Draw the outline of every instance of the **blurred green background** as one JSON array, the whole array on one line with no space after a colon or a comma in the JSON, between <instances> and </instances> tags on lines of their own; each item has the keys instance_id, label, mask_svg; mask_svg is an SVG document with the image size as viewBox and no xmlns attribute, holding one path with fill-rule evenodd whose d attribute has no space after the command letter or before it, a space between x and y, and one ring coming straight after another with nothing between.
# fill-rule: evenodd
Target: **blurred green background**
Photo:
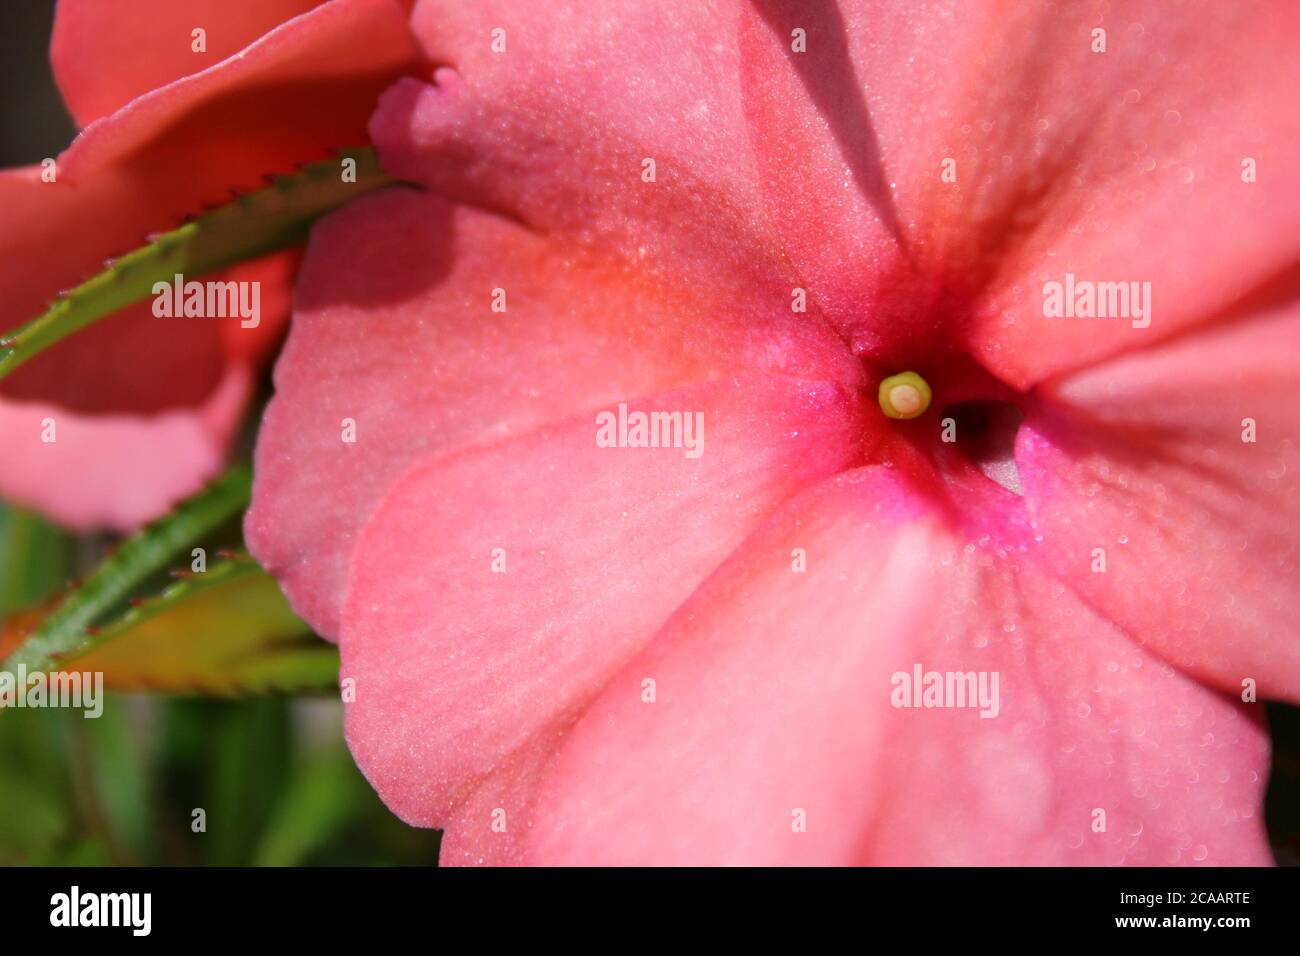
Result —
<instances>
[{"instance_id":1,"label":"blurred green background","mask_svg":"<svg viewBox=\"0 0 1300 956\"><path fill-rule=\"evenodd\" d=\"M79 709L0 709L0 864L107 865L129 864L260 865L314 865L431 864L437 861L439 833L407 827L389 813L357 770L342 740L342 705L334 696L314 698L264 696L216 699L109 693L102 717L88 720ZM0 617L39 602L97 563L107 542L71 538L30 513L0 505ZM195 810L203 810L203 829L195 828Z\"/></svg>"},{"instance_id":2,"label":"blurred green background","mask_svg":"<svg viewBox=\"0 0 1300 956\"><path fill-rule=\"evenodd\" d=\"M0 713L0 864L72 864L341 865L430 864L437 861L439 833L406 827L386 810L354 765L341 738L342 706L336 699L249 698L222 700L110 694L101 719L86 719L77 710L6 710ZM47 56L54 0L10 0L0 14L0 165L28 164L58 153L75 133L52 81ZM0 617L52 594L98 561L106 541L73 541L35 517L0 505ZM1300 865L1300 708L1268 704L1275 753L1265 814L1276 856L1283 864ZM193 832L194 810L205 811L206 832Z\"/></svg>"}]
</instances>

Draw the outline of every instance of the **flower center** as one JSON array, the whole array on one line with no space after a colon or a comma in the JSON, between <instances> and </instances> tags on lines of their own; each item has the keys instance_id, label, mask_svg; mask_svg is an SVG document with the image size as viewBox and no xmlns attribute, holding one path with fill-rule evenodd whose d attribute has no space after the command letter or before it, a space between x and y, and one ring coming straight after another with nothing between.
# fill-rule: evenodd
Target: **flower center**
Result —
<instances>
[{"instance_id":1,"label":"flower center","mask_svg":"<svg viewBox=\"0 0 1300 956\"><path fill-rule=\"evenodd\" d=\"M880 384L878 392L878 399L881 409L887 417L898 419L911 419L923 414L930 405L932 393L928 383L915 372L907 371L884 379Z\"/></svg>"}]
</instances>

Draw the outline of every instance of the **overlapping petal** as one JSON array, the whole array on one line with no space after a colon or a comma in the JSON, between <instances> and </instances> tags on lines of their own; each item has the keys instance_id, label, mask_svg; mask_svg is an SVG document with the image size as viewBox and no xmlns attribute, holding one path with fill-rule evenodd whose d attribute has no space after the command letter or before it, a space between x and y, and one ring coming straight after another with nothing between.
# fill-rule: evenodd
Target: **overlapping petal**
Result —
<instances>
[{"instance_id":1,"label":"overlapping petal","mask_svg":"<svg viewBox=\"0 0 1300 956\"><path fill-rule=\"evenodd\" d=\"M208 319L153 317L149 304L133 307L76 336L63 351L59 364L37 364L38 375L22 378L13 395L0 399L0 442L8 451L0 470L0 497L40 510L67 527L89 530L106 527L126 532L158 516L218 473L252 395L254 374L287 323L290 307L288 290L298 254L288 251L232 268L215 277L222 281L264 283L258 328L242 328L238 321L219 327ZM62 395L57 405L40 397L47 391ZM112 480L89 480L87 475L108 475Z\"/></svg>"},{"instance_id":2,"label":"overlapping petal","mask_svg":"<svg viewBox=\"0 0 1300 956\"><path fill-rule=\"evenodd\" d=\"M62 0L57 4L51 43L51 59L57 83L71 113L82 126L117 110L135 98L188 75L202 71L239 52L279 24L319 5L323 0L260 0L256 3L232 3L219 0ZM202 29L201 44L193 32Z\"/></svg>"},{"instance_id":3,"label":"overlapping petal","mask_svg":"<svg viewBox=\"0 0 1300 956\"><path fill-rule=\"evenodd\" d=\"M126 532L163 513L220 471L231 434L250 396L252 373L246 364L236 363L226 369L216 387L200 405L142 416L122 413L87 415L43 402L0 400L0 443L6 450L0 470L0 491L6 500L42 511L63 525L82 530L107 527ZM111 483L94 477L111 474Z\"/></svg>"},{"instance_id":4,"label":"overlapping petal","mask_svg":"<svg viewBox=\"0 0 1300 956\"><path fill-rule=\"evenodd\" d=\"M707 282L719 267L737 274L768 275L782 267L779 239L767 223L738 82L742 63L734 38L738 2L603 3L598 15L581 3L526 4L493 0L478 4L418 2L411 23L430 60L443 65L432 83L405 80L386 93L370 127L386 169L472 204L504 210L535 228L590 244L682 283ZM793 275L777 301L789 305Z\"/></svg>"},{"instance_id":5,"label":"overlapping petal","mask_svg":"<svg viewBox=\"0 0 1300 956\"><path fill-rule=\"evenodd\" d=\"M1189 680L1137 646L1036 568L1033 554L976 547L919 504L917 489L874 467L838 477L792 502L746 542L673 618L650 647L609 684L566 738L539 785L526 857L540 863L795 864L1259 864L1269 860L1259 809L1269 746L1257 716ZM944 708L898 706L922 701L894 675L912 678L918 665L924 673L972 675L969 698L939 696ZM796 547L807 553L807 571L795 572L790 555ZM643 694L646 680L655 682L653 703Z\"/></svg>"},{"instance_id":6,"label":"overlapping petal","mask_svg":"<svg viewBox=\"0 0 1300 956\"><path fill-rule=\"evenodd\" d=\"M172 80L176 63L163 54L156 64L138 50L131 59L149 65L136 74L123 67L107 73L100 103L80 69L96 70L116 43L135 42L121 30L106 29L105 47L81 46L96 23L137 22L125 11L84 4L67 5L61 21L65 89L81 91L88 112L116 110L92 123L55 162L52 181L41 166L0 174L0 329L8 330L38 315L57 293L99 272L105 259L141 245L149 233L175 227L183 217L263 184L263 178L365 140L365 124L379 91L397 76L422 67L401 6L393 0L334 0L262 34L262 27L292 13L284 4L241 15L232 9L208 11L222 29L214 53L240 43L238 54L147 91L134 90L144 79ZM0 384L9 428L25 442L41 436L32 414L48 409L77 415L80 449L109 449L123 426L131 429L134 454L170 445L163 432L152 442L145 433L153 417L191 421L192 437L175 445L188 450L162 470L153 509L141 508L140 481L122 509L111 502L118 481L102 481L102 508L88 490L71 503L54 496L58 484L38 481L6 461L0 490L84 525L163 510L186 485L209 474L244 405L228 399L231 381L242 380L245 393L254 364L274 343L285 319L290 270L283 256L240 268L239 278L262 283L263 318L258 328L222 328L214 321L172 322L163 335L158 321L143 307L126 310L36 357ZM157 19L155 40L199 8L177 6ZM70 470L81 475L92 466L104 475L116 456L102 455ZM107 430L90 440L101 415ZM114 101L139 91L129 103Z\"/></svg>"},{"instance_id":7,"label":"overlapping petal","mask_svg":"<svg viewBox=\"0 0 1300 956\"><path fill-rule=\"evenodd\" d=\"M543 228L560 229L626 250L671 253L711 223L760 260L777 244L814 300L849 342L876 366L909 366L934 353L968 348L1010 384L1021 387L1210 318L1294 263L1300 201L1279 170L1294 166L1299 135L1288 104L1300 68L1289 52L1300 38L1300 18L1277 4L1076 4L1028 3L1009 8L939 2L896 4L879 0L813 5L794 2L625 4L592 18L580 6L422 1L412 20L431 58L450 65L437 85L405 82L386 96L371 128L391 169L464 198L504 208ZM1129 321L1058 322L1043 315L1043 285L1068 273L1090 281L1149 281L1154 302L1151 327L1134 329ZM653 188L638 175L650 157L660 173ZM1094 52L1096 29L1105 31L1105 52ZM660 228L669 210L677 230L669 236ZM492 49L493 30L503 30L504 48Z\"/></svg>"},{"instance_id":8,"label":"overlapping petal","mask_svg":"<svg viewBox=\"0 0 1300 956\"><path fill-rule=\"evenodd\" d=\"M400 480L367 526L354 552L343 619L341 675L356 681L356 702L348 707L347 736L355 757L391 808L411 823L438 824L497 766L541 735L554 735L578 707L643 644L774 505L803 486L861 459L866 431L859 403L837 386L777 376L712 382L627 402L631 411L677 411L704 416L703 453L694 458L681 448L614 448L597 446L595 417L587 414L509 441L429 458Z\"/></svg>"},{"instance_id":9,"label":"overlapping petal","mask_svg":"<svg viewBox=\"0 0 1300 956\"><path fill-rule=\"evenodd\" d=\"M908 365L921 353L967 347L994 372L1018 388L1208 319L1296 262L1300 199L1285 180L1265 174L1246 183L1244 169L1290 168L1299 157L1300 130L1287 103L1300 69L1290 51L1300 37L1300 17L1278 4L1024 3L1006 7L984 4L857 2L808 6L789 0L761 0L761 22L742 29L747 99L757 141L778 146L763 151L767 189L789 253L832 320L877 360ZM1129 314L1107 321L1059 321L1044 317L1044 285L1070 273L1088 282L1149 281L1154 306L1136 329ZM786 38L796 27L807 30L807 54L791 54Z\"/></svg>"},{"instance_id":10,"label":"overlapping petal","mask_svg":"<svg viewBox=\"0 0 1300 956\"><path fill-rule=\"evenodd\" d=\"M264 416L256 458L258 482L245 530L256 555L280 578L296 608L324 634L335 636L352 548L370 515L406 468L431 452L495 440L631 398L756 371L859 386L863 373L824 326L770 303L772 285L720 272L709 286L673 286L563 240L543 238L506 219L404 189L353 203L317 228L304 266L293 330L275 371L276 395ZM356 443L343 441L347 421L355 423Z\"/></svg>"},{"instance_id":11,"label":"overlapping petal","mask_svg":"<svg viewBox=\"0 0 1300 956\"><path fill-rule=\"evenodd\" d=\"M1262 696L1300 701L1300 645L1292 625L1300 597L1300 368L1294 344L1300 334L1300 314L1290 300L1252 306L1250 314L1065 378L1044 389L1045 405L1025 421L1016 454L1029 508L1058 574L1101 612L1126 627L1137 640L1190 673L1239 695L1249 678Z\"/></svg>"}]
</instances>

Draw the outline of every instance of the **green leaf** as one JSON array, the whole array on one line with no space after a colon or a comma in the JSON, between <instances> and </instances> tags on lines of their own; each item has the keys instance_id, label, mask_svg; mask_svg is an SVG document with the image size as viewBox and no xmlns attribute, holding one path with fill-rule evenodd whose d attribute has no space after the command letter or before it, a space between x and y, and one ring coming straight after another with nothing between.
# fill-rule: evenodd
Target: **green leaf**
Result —
<instances>
[{"instance_id":1,"label":"green leaf","mask_svg":"<svg viewBox=\"0 0 1300 956\"><path fill-rule=\"evenodd\" d=\"M80 714L67 710L0 710L0 866L49 862L57 844L71 831L77 814L71 780L68 771L67 727L73 719L84 721Z\"/></svg>"},{"instance_id":2,"label":"green leaf","mask_svg":"<svg viewBox=\"0 0 1300 956\"><path fill-rule=\"evenodd\" d=\"M294 692L327 690L337 685L338 649L319 638L292 611L275 581L250 558L231 559L181 580L96 631L86 652L77 657L70 669L103 673L107 688L114 690L145 690L222 695L256 692Z\"/></svg>"},{"instance_id":3,"label":"green leaf","mask_svg":"<svg viewBox=\"0 0 1300 956\"><path fill-rule=\"evenodd\" d=\"M304 242L311 224L322 215L356 197L396 181L382 172L372 148L358 148L341 152L338 158L307 165L297 174L276 178L270 187L244 196L153 239L149 244L107 264L106 270L59 297L44 314L0 340L0 380L48 347L88 325L150 295L156 282L171 282L175 274L197 276ZM356 182L342 182L341 160L356 161Z\"/></svg>"},{"instance_id":4,"label":"green leaf","mask_svg":"<svg viewBox=\"0 0 1300 956\"><path fill-rule=\"evenodd\" d=\"M203 837L205 862L209 865L228 866L247 862L270 815L277 794L283 789L291 773L292 733L291 702L283 698L256 698L237 707L209 709L210 719L205 729L210 741L205 754L206 782L203 806L207 811L207 830Z\"/></svg>"},{"instance_id":5,"label":"green leaf","mask_svg":"<svg viewBox=\"0 0 1300 956\"><path fill-rule=\"evenodd\" d=\"M48 853L58 840L68 830L71 813L68 807L51 799L49 789L21 775L16 772L0 772L0 806L5 807L6 813L0 813L0 865L11 866L32 862L32 858Z\"/></svg>"},{"instance_id":6,"label":"green leaf","mask_svg":"<svg viewBox=\"0 0 1300 956\"><path fill-rule=\"evenodd\" d=\"M155 841L148 810L152 805L145 748L139 736L139 721L133 721L123 698L104 699L102 712L96 719L85 719L84 714L73 710L63 712L65 728L68 738L68 766L82 822L111 865L138 865L151 854Z\"/></svg>"},{"instance_id":7,"label":"green leaf","mask_svg":"<svg viewBox=\"0 0 1300 956\"><path fill-rule=\"evenodd\" d=\"M321 846L355 820L360 779L346 751L340 743L338 748L300 758L295 764L285 786L279 789L271 815L264 829L252 863L256 866L300 866L315 847Z\"/></svg>"},{"instance_id":8,"label":"green leaf","mask_svg":"<svg viewBox=\"0 0 1300 956\"><path fill-rule=\"evenodd\" d=\"M124 541L81 585L66 596L7 659L2 668L12 672L22 665L29 672L57 670L68 660L90 649L95 637L86 629L126 599L133 590L172 561L177 554L243 511L249 500L251 476L248 466L239 465L165 516Z\"/></svg>"}]
</instances>

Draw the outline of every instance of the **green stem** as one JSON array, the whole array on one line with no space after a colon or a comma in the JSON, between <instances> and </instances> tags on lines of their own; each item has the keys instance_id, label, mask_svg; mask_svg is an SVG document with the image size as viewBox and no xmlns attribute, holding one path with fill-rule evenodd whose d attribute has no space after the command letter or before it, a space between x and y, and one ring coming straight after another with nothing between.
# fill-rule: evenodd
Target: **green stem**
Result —
<instances>
[{"instance_id":1,"label":"green stem","mask_svg":"<svg viewBox=\"0 0 1300 956\"><path fill-rule=\"evenodd\" d=\"M233 467L210 486L177 507L174 511L125 540L78 588L71 592L4 662L3 669L12 672L22 665L30 672L55 670L67 660L91 649L96 638L85 629L123 600L146 579L164 568L180 552L243 511L250 498L251 472L246 464Z\"/></svg>"},{"instance_id":2,"label":"green stem","mask_svg":"<svg viewBox=\"0 0 1300 956\"><path fill-rule=\"evenodd\" d=\"M156 282L171 282L176 274L198 276L305 242L311 224L326 213L363 194L397 182L382 171L372 148L343 150L337 158L307 165L299 173L275 179L270 187L243 196L176 229L160 235L146 245L108 264L105 270L60 297L44 314L0 339L0 379L57 342L95 322L152 294ZM355 164L355 177L345 175L349 161Z\"/></svg>"}]
</instances>

